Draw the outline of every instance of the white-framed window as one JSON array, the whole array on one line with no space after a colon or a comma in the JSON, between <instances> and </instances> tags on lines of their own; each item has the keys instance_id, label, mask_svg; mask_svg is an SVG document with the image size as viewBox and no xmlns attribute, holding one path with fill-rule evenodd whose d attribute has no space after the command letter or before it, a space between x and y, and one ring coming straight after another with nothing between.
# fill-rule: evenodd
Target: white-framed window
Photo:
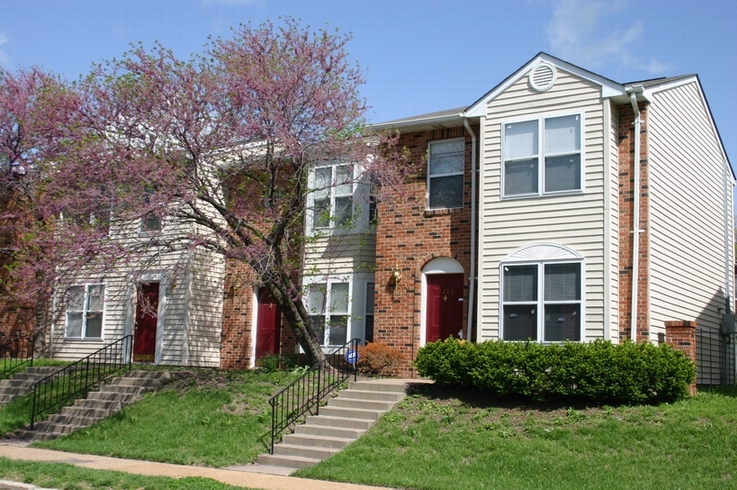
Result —
<instances>
[{"instance_id":1,"label":"white-framed window","mask_svg":"<svg viewBox=\"0 0 737 490\"><path fill-rule=\"evenodd\" d=\"M580 341L583 311L583 302L582 297L583 263L579 261L572 262L551 260L528 263L507 263L502 265L502 339L507 340L529 340L546 342L573 341Z\"/></svg>"},{"instance_id":2,"label":"white-framed window","mask_svg":"<svg viewBox=\"0 0 737 490\"><path fill-rule=\"evenodd\" d=\"M348 326L350 317L351 289L349 282L337 282L329 281L309 284L307 292L306 305L308 311L319 342L324 346L343 346L348 340Z\"/></svg>"},{"instance_id":3,"label":"white-framed window","mask_svg":"<svg viewBox=\"0 0 737 490\"><path fill-rule=\"evenodd\" d=\"M148 211L141 219L141 227L140 229L142 233L155 233L162 230L162 218L152 211ZM151 205L151 202L155 194L153 190L147 190L144 194L144 201L146 205Z\"/></svg>"},{"instance_id":4,"label":"white-framed window","mask_svg":"<svg viewBox=\"0 0 737 490\"><path fill-rule=\"evenodd\" d=\"M428 146L428 174L427 181L428 209L458 208L463 206L464 192L465 141L463 137L453 139L430 142Z\"/></svg>"},{"instance_id":5,"label":"white-framed window","mask_svg":"<svg viewBox=\"0 0 737 490\"><path fill-rule=\"evenodd\" d=\"M311 228L316 229L330 229L340 227L349 227L354 217L354 192L356 188L355 165L347 163L340 163L332 165L315 167L311 175Z\"/></svg>"},{"instance_id":6,"label":"white-framed window","mask_svg":"<svg viewBox=\"0 0 737 490\"><path fill-rule=\"evenodd\" d=\"M97 339L102 338L105 286L104 284L88 284L69 287L66 292L66 315L65 338L92 338Z\"/></svg>"},{"instance_id":7,"label":"white-framed window","mask_svg":"<svg viewBox=\"0 0 737 490\"><path fill-rule=\"evenodd\" d=\"M576 192L582 191L582 163L583 159L581 138L582 114L542 117L536 119L503 123L503 197L524 197Z\"/></svg>"}]
</instances>

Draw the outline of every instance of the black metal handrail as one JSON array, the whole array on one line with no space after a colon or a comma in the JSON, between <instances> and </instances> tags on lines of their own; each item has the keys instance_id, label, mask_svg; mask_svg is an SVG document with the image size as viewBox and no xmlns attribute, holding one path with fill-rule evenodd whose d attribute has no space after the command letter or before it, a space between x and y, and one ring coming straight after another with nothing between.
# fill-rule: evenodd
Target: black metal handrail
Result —
<instances>
[{"instance_id":1,"label":"black metal handrail","mask_svg":"<svg viewBox=\"0 0 737 490\"><path fill-rule=\"evenodd\" d=\"M7 342L0 344L0 378L4 378L6 375L15 371L20 367L26 364L33 365L33 350L34 344L32 335L19 336Z\"/></svg>"},{"instance_id":2,"label":"black metal handrail","mask_svg":"<svg viewBox=\"0 0 737 490\"><path fill-rule=\"evenodd\" d=\"M269 453L273 454L276 438L309 411L314 410L314 414L319 414L320 402L329 395L352 374L355 381L357 377L356 362L359 339L353 339L343 346L326 355L326 359L269 399L269 403L272 408L271 444Z\"/></svg>"},{"instance_id":3,"label":"black metal handrail","mask_svg":"<svg viewBox=\"0 0 737 490\"><path fill-rule=\"evenodd\" d=\"M33 403L30 426L33 431L35 419L41 414L50 413L63 406L69 401L86 394L90 388L106 378L120 371L131 367L131 350L133 335L128 335L120 339L40 380L33 385Z\"/></svg>"}]
</instances>

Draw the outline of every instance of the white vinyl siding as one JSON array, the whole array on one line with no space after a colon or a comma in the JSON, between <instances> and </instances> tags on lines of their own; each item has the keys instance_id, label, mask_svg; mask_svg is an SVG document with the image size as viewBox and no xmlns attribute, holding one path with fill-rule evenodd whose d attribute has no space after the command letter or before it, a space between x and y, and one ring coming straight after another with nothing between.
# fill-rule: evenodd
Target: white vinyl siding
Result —
<instances>
[{"instance_id":1,"label":"white vinyl siding","mask_svg":"<svg viewBox=\"0 0 737 490\"><path fill-rule=\"evenodd\" d=\"M651 306L651 340L657 340L658 334L664 333L664 322L672 320L695 320L697 324L698 383L719 384L721 376L722 349L719 329L725 304L725 269L730 271L735 259L732 254L733 230L731 220L727 223L728 245L725 251L725 214L724 155L700 90L695 80L691 83L654 93L648 112L649 176L650 215L649 228L651 262L649 278ZM732 174L728 173L726 205L732 217ZM734 302L734 283L731 287ZM724 257L729 251L731 259ZM730 354L733 363L733 350Z\"/></svg>"},{"instance_id":2,"label":"white vinyl siding","mask_svg":"<svg viewBox=\"0 0 737 490\"><path fill-rule=\"evenodd\" d=\"M533 92L524 75L489 103L481 129L483 145L480 157L479 295L477 315L479 319L477 341L501 338L500 264L506 255L521 246L533 243L553 243L566 246L580 254L585 261L586 306L582 324L582 341L604 337L605 318L610 322L612 315L604 312L604 252L605 208L611 209L613 198L604 194L604 179L617 176L616 161L610 162L606 173L604 152L616 153L609 146L612 141L610 121L604 122L604 111L600 86L558 69L558 77L553 87L544 93ZM586 193L556 194L542 198L502 199L502 179L503 157L502 150L503 124L512 121L526 121L555 116L581 114L582 188Z\"/></svg>"}]
</instances>

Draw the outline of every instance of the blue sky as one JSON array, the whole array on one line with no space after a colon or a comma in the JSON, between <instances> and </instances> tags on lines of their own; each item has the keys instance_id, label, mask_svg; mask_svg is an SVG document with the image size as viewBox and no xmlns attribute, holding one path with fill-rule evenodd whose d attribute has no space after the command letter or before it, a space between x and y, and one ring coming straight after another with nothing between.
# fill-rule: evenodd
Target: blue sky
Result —
<instances>
[{"instance_id":1,"label":"blue sky","mask_svg":"<svg viewBox=\"0 0 737 490\"><path fill-rule=\"evenodd\" d=\"M621 83L658 77L698 73L731 162L737 168L737 0L588 0L527 0L505 1L483 0L338 0L0 0L0 65L8 69L38 66L72 79L88 72L91 64L118 57L138 41L151 48L156 40L184 59L194 52L201 52L209 37L230 37L230 27L249 22L255 25L289 15L314 28L333 27L353 36L347 51L365 72L367 80L361 91L369 105L368 120L376 122L469 105L542 50Z\"/></svg>"}]
</instances>

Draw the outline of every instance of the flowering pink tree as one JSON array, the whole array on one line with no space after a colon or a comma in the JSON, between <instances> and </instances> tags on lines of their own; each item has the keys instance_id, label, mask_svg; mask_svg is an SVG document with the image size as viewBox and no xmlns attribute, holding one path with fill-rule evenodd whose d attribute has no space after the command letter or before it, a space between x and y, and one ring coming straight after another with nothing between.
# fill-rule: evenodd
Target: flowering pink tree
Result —
<instances>
[{"instance_id":1,"label":"flowering pink tree","mask_svg":"<svg viewBox=\"0 0 737 490\"><path fill-rule=\"evenodd\" d=\"M4 158L4 186L22 198L24 205L2 217L5 229L18 239L5 253L12 258L13 293L48 305L58 279L92 268L108 269L146 253L202 248L246 264L275 300L312 364L325 359L301 297L300 280L302 251L306 240L304 217L311 191L308 174L317 163L335 161L358 162L373 182L395 183L401 173L378 150L392 147L368 143L362 117L366 108L356 89L364 82L359 70L349 64L344 48L349 38L324 31L310 33L288 18L280 28L269 23L257 28L241 26L231 39L213 41L205 55L183 62L161 47L151 52L137 48L122 59L98 66L90 76L72 85L34 71L5 75L0 88L0 158ZM180 232L152 234L134 242L119 240L121 234L108 231L130 229L142 220L161 221L178 224Z\"/></svg>"}]
</instances>

